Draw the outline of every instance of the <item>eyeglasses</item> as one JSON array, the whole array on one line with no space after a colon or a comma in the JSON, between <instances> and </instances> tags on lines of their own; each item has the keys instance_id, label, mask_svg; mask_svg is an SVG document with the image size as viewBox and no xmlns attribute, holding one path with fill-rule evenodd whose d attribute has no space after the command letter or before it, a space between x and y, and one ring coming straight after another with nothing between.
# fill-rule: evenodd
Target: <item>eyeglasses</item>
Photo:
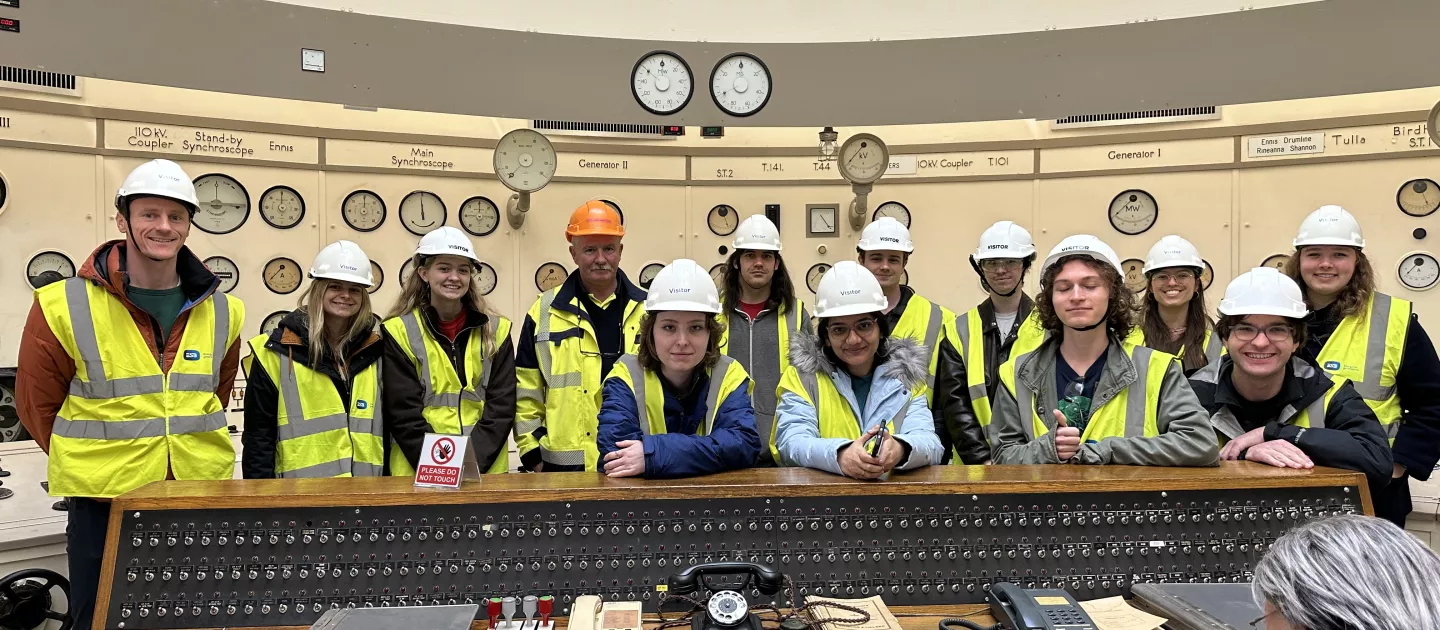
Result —
<instances>
[{"instance_id":1,"label":"eyeglasses","mask_svg":"<svg viewBox=\"0 0 1440 630\"><path fill-rule=\"evenodd\" d=\"M1023 263L1020 259L989 259L980 262L982 269L989 271L996 271L1004 269L1016 269L1021 267Z\"/></svg>"},{"instance_id":2,"label":"eyeglasses","mask_svg":"<svg viewBox=\"0 0 1440 630\"><path fill-rule=\"evenodd\" d=\"M1264 329L1265 336L1272 342L1282 342L1292 340L1293 332L1288 325L1273 325ZM1231 333L1236 339L1246 342L1254 340L1260 334L1260 329L1254 326L1246 324L1239 324L1231 329Z\"/></svg>"},{"instance_id":3,"label":"eyeglasses","mask_svg":"<svg viewBox=\"0 0 1440 630\"><path fill-rule=\"evenodd\" d=\"M1167 272L1156 273L1152 278L1153 281L1157 281L1162 284L1167 284L1172 282L1179 283L1186 281L1194 280L1196 276L1192 271L1186 270L1181 271Z\"/></svg>"},{"instance_id":4,"label":"eyeglasses","mask_svg":"<svg viewBox=\"0 0 1440 630\"><path fill-rule=\"evenodd\" d=\"M1270 616L1280 611L1277 610L1273 610L1250 622L1247 626L1253 629L1260 628L1260 624L1264 623Z\"/></svg>"},{"instance_id":5,"label":"eyeglasses","mask_svg":"<svg viewBox=\"0 0 1440 630\"><path fill-rule=\"evenodd\" d=\"M869 336L877 327L877 321L873 318L861 320L852 325L840 324L832 324L828 326L828 334L832 340L843 340L848 338L853 330L863 338Z\"/></svg>"}]
</instances>

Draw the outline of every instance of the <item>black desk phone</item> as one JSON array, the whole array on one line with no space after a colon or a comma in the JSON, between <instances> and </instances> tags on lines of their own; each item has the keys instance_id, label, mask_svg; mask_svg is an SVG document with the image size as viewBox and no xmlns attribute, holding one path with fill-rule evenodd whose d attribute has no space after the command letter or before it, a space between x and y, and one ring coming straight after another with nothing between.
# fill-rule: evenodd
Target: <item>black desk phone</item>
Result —
<instances>
[{"instance_id":1,"label":"black desk phone","mask_svg":"<svg viewBox=\"0 0 1440 630\"><path fill-rule=\"evenodd\" d=\"M712 587L703 579L707 576L732 575L745 575L761 594L769 596L779 592L783 584L782 573L767 565L739 562L716 562L695 565L671 576L666 584L670 594L687 595L698 592L703 585L706 591L712 591ZM705 610L699 612L692 619L692 630L763 630L759 617L750 612L750 604L738 590L713 590L706 601Z\"/></svg>"},{"instance_id":2,"label":"black desk phone","mask_svg":"<svg viewBox=\"0 0 1440 630\"><path fill-rule=\"evenodd\" d=\"M940 622L940 630L954 630L956 626L974 630L1096 630L1096 626L1090 617L1066 591L1057 589L1023 589L1011 583L998 583L992 585L987 596L991 614L998 623L988 628L965 619L945 619Z\"/></svg>"}]
</instances>

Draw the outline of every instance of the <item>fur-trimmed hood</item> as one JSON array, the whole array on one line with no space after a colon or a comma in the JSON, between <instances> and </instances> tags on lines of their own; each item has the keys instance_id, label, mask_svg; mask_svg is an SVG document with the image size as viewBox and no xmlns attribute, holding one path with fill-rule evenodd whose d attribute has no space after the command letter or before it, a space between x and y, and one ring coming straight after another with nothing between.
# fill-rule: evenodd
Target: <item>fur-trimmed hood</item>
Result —
<instances>
[{"instance_id":1,"label":"fur-trimmed hood","mask_svg":"<svg viewBox=\"0 0 1440 630\"><path fill-rule=\"evenodd\" d=\"M876 367L876 373L896 378L909 390L924 388L930 375L928 370L930 353L921 343L909 337L890 337L887 341L888 359ZM802 374L815 374L822 370L829 374L839 372L842 368L833 364L823 352L818 336L814 334L795 334L790 341L790 363Z\"/></svg>"}]
</instances>

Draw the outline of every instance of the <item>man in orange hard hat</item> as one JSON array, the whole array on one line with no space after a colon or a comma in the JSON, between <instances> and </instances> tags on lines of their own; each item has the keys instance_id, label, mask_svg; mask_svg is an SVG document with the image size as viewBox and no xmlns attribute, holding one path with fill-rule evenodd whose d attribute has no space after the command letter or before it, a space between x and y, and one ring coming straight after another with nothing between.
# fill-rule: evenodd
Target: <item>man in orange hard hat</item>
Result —
<instances>
[{"instance_id":1,"label":"man in orange hard hat","mask_svg":"<svg viewBox=\"0 0 1440 630\"><path fill-rule=\"evenodd\" d=\"M604 379L619 356L638 351L640 324L646 292L631 282L620 269L624 229L619 212L603 201L588 201L572 213L566 233L576 270L560 285L543 292L527 312L517 346L516 366L518 385L515 436L523 471L596 471L598 455L596 443L599 392Z\"/></svg>"}]
</instances>

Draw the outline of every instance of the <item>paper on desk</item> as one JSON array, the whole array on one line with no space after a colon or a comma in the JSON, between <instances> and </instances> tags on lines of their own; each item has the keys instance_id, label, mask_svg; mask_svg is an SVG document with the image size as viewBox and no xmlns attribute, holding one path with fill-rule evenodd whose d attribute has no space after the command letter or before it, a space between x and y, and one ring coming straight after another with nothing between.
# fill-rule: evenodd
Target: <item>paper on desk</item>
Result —
<instances>
[{"instance_id":1,"label":"paper on desk","mask_svg":"<svg viewBox=\"0 0 1440 630\"><path fill-rule=\"evenodd\" d=\"M859 608L870 614L870 621L863 624L845 624L837 622L823 624L824 630L902 630L899 622L890 612L879 595L865 599L840 599L813 597L806 597L812 619L831 618L858 618L855 612L823 606L823 602L833 602Z\"/></svg>"},{"instance_id":2,"label":"paper on desk","mask_svg":"<svg viewBox=\"0 0 1440 630\"><path fill-rule=\"evenodd\" d=\"M1132 608L1121 596L1107 598L1079 603L1081 607L1086 611L1094 622L1098 630L1156 630L1169 620Z\"/></svg>"}]
</instances>

